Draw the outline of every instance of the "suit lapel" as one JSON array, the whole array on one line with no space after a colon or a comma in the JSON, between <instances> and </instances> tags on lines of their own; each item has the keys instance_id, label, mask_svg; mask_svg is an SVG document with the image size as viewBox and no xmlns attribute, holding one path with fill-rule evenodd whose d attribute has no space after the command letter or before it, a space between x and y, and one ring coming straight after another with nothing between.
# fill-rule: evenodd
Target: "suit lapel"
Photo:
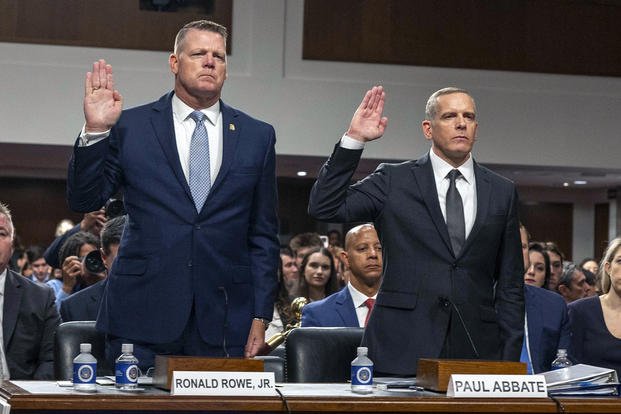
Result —
<instances>
[{"instance_id":1,"label":"suit lapel","mask_svg":"<svg viewBox=\"0 0 621 414\"><path fill-rule=\"evenodd\" d=\"M481 230L483 224L486 220L489 213L489 203L491 195L491 184L487 172L485 171L475 162L473 166L475 175L476 185L476 207L477 211L475 221L472 229L466 240L461 252L460 257L465 252L476 238L477 233Z\"/></svg>"},{"instance_id":2,"label":"suit lapel","mask_svg":"<svg viewBox=\"0 0 621 414\"><path fill-rule=\"evenodd\" d=\"M415 162L412 169L414 175L422 197L426 205L427 209L438 232L445 244L448 250L453 254L447 227L439 203L437 190L433 171L428 153L426 155Z\"/></svg>"},{"instance_id":3,"label":"suit lapel","mask_svg":"<svg viewBox=\"0 0 621 414\"><path fill-rule=\"evenodd\" d=\"M235 158L235 154L237 149L239 133L242 126L237 121L238 114L237 111L220 101L222 116L222 161L220 169L211 189L205 205L207 205L208 201L217 190L222 183Z\"/></svg>"},{"instance_id":4,"label":"suit lapel","mask_svg":"<svg viewBox=\"0 0 621 414\"><path fill-rule=\"evenodd\" d=\"M347 287L346 287L338 293L336 304L336 311L341 318L345 326L359 326L358 318L354 306L351 296Z\"/></svg>"},{"instance_id":5,"label":"suit lapel","mask_svg":"<svg viewBox=\"0 0 621 414\"><path fill-rule=\"evenodd\" d=\"M171 101L173 93L171 92L152 105L151 123L158 141L177 179L189 198L193 204L193 200L190 189L182 169L177 148L173 122L172 106Z\"/></svg>"},{"instance_id":6,"label":"suit lapel","mask_svg":"<svg viewBox=\"0 0 621 414\"><path fill-rule=\"evenodd\" d=\"M24 276L16 274L9 270L6 276L4 293L3 326L3 340L5 352L12 336L14 331L23 295L22 282L19 278Z\"/></svg>"},{"instance_id":7,"label":"suit lapel","mask_svg":"<svg viewBox=\"0 0 621 414\"><path fill-rule=\"evenodd\" d=\"M526 309L528 342L533 368L537 367L539 363L538 359L540 352L537 351L541 349L540 345L541 339L540 331L541 329L541 325L539 322L543 317L542 311L545 307L539 302L539 298L534 291L536 288L525 285L524 289Z\"/></svg>"}]
</instances>

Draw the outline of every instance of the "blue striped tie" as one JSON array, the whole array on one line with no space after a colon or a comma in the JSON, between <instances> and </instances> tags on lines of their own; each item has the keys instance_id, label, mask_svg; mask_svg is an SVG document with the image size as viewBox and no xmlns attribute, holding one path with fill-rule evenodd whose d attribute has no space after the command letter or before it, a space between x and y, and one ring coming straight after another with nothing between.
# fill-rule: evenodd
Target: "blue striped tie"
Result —
<instances>
[{"instance_id":1,"label":"blue striped tie","mask_svg":"<svg viewBox=\"0 0 621 414\"><path fill-rule=\"evenodd\" d=\"M190 150L189 177L189 184L191 192L197 211L200 212L204 204L211 187L209 145L208 134L204 122L206 115L200 111L194 111L189 115L196 123L194 131L192 135Z\"/></svg>"}]
</instances>

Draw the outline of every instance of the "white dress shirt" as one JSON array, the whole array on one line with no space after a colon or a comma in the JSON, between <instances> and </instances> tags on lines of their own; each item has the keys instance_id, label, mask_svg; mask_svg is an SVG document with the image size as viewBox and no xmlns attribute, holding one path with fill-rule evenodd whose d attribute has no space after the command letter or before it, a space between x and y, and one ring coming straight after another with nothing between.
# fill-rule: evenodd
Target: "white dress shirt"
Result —
<instances>
[{"instance_id":1,"label":"white dress shirt","mask_svg":"<svg viewBox=\"0 0 621 414\"><path fill-rule=\"evenodd\" d=\"M6 358L4 347L3 328L4 327L3 323L4 295L7 272L6 268L0 275L0 367L1 369L0 374L0 378L6 380L10 379L10 374L7 363Z\"/></svg>"},{"instance_id":2,"label":"white dress shirt","mask_svg":"<svg viewBox=\"0 0 621 414\"><path fill-rule=\"evenodd\" d=\"M365 327L364 323L367 317L369 310L365 303L365 302L369 297L359 291L350 283L348 283L347 287L352 298L358 321L360 327ZM369 298L373 298L371 299L376 299L377 293Z\"/></svg>"}]
</instances>

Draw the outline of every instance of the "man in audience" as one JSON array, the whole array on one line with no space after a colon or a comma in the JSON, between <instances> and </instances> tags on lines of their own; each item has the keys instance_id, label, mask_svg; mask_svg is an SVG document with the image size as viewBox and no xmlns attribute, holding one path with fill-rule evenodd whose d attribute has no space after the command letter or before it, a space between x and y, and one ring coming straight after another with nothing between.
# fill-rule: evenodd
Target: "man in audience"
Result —
<instances>
[{"instance_id":1,"label":"man in audience","mask_svg":"<svg viewBox=\"0 0 621 414\"><path fill-rule=\"evenodd\" d=\"M576 300L586 297L589 289L589 286L586 280L586 277L583 270L573 264L569 264L563 271L558 283L557 290L565 300L566 303L570 303Z\"/></svg>"},{"instance_id":2,"label":"man in audience","mask_svg":"<svg viewBox=\"0 0 621 414\"><path fill-rule=\"evenodd\" d=\"M302 326L339 327L365 327L373 307L381 283L382 267L382 256L381 245L373 224L364 224L353 228L346 234L345 247L341 257L349 270L349 283L341 290L320 301L310 303L303 308L302 321Z\"/></svg>"},{"instance_id":3,"label":"man in audience","mask_svg":"<svg viewBox=\"0 0 621 414\"><path fill-rule=\"evenodd\" d=\"M53 339L55 330L59 323L59 318L57 310L54 304L54 294L48 287L35 283L8 269L8 264L13 251L14 228L10 211L6 205L0 203L0 305L3 337L0 343L0 379L39 380L53 380Z\"/></svg>"},{"instance_id":4,"label":"man in audience","mask_svg":"<svg viewBox=\"0 0 621 414\"><path fill-rule=\"evenodd\" d=\"M75 293L63 301L60 306L60 314L63 322L78 320L96 320L103 292L105 287L106 278L90 286ZM101 246L100 253L106 270L105 274L107 275L117 254L126 219L124 215L112 219L106 222L100 234L101 242Z\"/></svg>"},{"instance_id":5,"label":"man in audience","mask_svg":"<svg viewBox=\"0 0 621 414\"><path fill-rule=\"evenodd\" d=\"M35 245L29 247L26 252L30 266L32 270L32 275L29 277L32 281L44 284L49 280L50 276L51 268L47 263L44 257L44 250L41 246Z\"/></svg>"},{"instance_id":6,"label":"man in audience","mask_svg":"<svg viewBox=\"0 0 621 414\"><path fill-rule=\"evenodd\" d=\"M324 246L319 234L312 232L307 232L305 233L301 233L296 235L290 240L289 245L291 249L295 255L297 268L300 269L302 261L305 255L310 251L317 248L324 247Z\"/></svg>"},{"instance_id":7,"label":"man in audience","mask_svg":"<svg viewBox=\"0 0 621 414\"><path fill-rule=\"evenodd\" d=\"M567 349L570 344L570 330L567 307L563 299L557 294L548 290L531 285L524 284L526 313L525 322L526 328L520 361L526 363L529 374L536 374L550 370L552 361L556 358L558 348ZM530 267L528 251L528 232L524 226L520 224L520 232L525 270Z\"/></svg>"},{"instance_id":8,"label":"man in audience","mask_svg":"<svg viewBox=\"0 0 621 414\"><path fill-rule=\"evenodd\" d=\"M287 245L280 248L280 256L282 264L282 273L283 283L288 293L289 299L290 301L299 295L300 277L299 271L294 253L292 251Z\"/></svg>"},{"instance_id":9,"label":"man in audience","mask_svg":"<svg viewBox=\"0 0 621 414\"><path fill-rule=\"evenodd\" d=\"M59 254L59 261L62 265L62 279L51 279L47 284L53 288L56 298L56 304L59 309L62 302L74 293L86 287L91 285L104 278L104 273L94 274L86 269L84 265L84 260L88 253L99 249L99 239L90 233L80 231L74 234L67 239L61 248Z\"/></svg>"}]
</instances>

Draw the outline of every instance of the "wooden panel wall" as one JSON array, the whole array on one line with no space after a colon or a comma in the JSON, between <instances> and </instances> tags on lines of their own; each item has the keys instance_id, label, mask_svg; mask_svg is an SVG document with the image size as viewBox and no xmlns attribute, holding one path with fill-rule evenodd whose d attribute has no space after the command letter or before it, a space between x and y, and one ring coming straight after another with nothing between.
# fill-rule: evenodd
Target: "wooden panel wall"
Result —
<instances>
[{"instance_id":1,"label":"wooden panel wall","mask_svg":"<svg viewBox=\"0 0 621 414\"><path fill-rule=\"evenodd\" d=\"M608 226L609 228L609 204L605 203L595 205L595 218L594 241L594 258L599 261L602 257L605 249L609 241Z\"/></svg>"},{"instance_id":2,"label":"wooden panel wall","mask_svg":"<svg viewBox=\"0 0 621 414\"><path fill-rule=\"evenodd\" d=\"M229 28L229 38L232 31L232 0L188 0L183 2L188 6L175 12L153 11L143 8L151 1L129 0L0 0L0 41L12 42L101 47L168 51L172 50L175 35L184 24L194 20L205 19L215 21ZM230 38L227 46L230 54Z\"/></svg>"},{"instance_id":3,"label":"wooden panel wall","mask_svg":"<svg viewBox=\"0 0 621 414\"><path fill-rule=\"evenodd\" d=\"M427 0L314 0L305 2L303 57L307 59L483 69L570 74L621 76L621 54L618 49L621 42L621 3L611 0L473 0L447 1Z\"/></svg>"},{"instance_id":4,"label":"wooden panel wall","mask_svg":"<svg viewBox=\"0 0 621 414\"><path fill-rule=\"evenodd\" d=\"M572 260L573 210L573 205L569 203L555 203L541 202L537 203L520 204L519 209L519 217L521 222L525 225L531 236L531 241L553 241L557 244L564 255L566 260Z\"/></svg>"}]
</instances>

